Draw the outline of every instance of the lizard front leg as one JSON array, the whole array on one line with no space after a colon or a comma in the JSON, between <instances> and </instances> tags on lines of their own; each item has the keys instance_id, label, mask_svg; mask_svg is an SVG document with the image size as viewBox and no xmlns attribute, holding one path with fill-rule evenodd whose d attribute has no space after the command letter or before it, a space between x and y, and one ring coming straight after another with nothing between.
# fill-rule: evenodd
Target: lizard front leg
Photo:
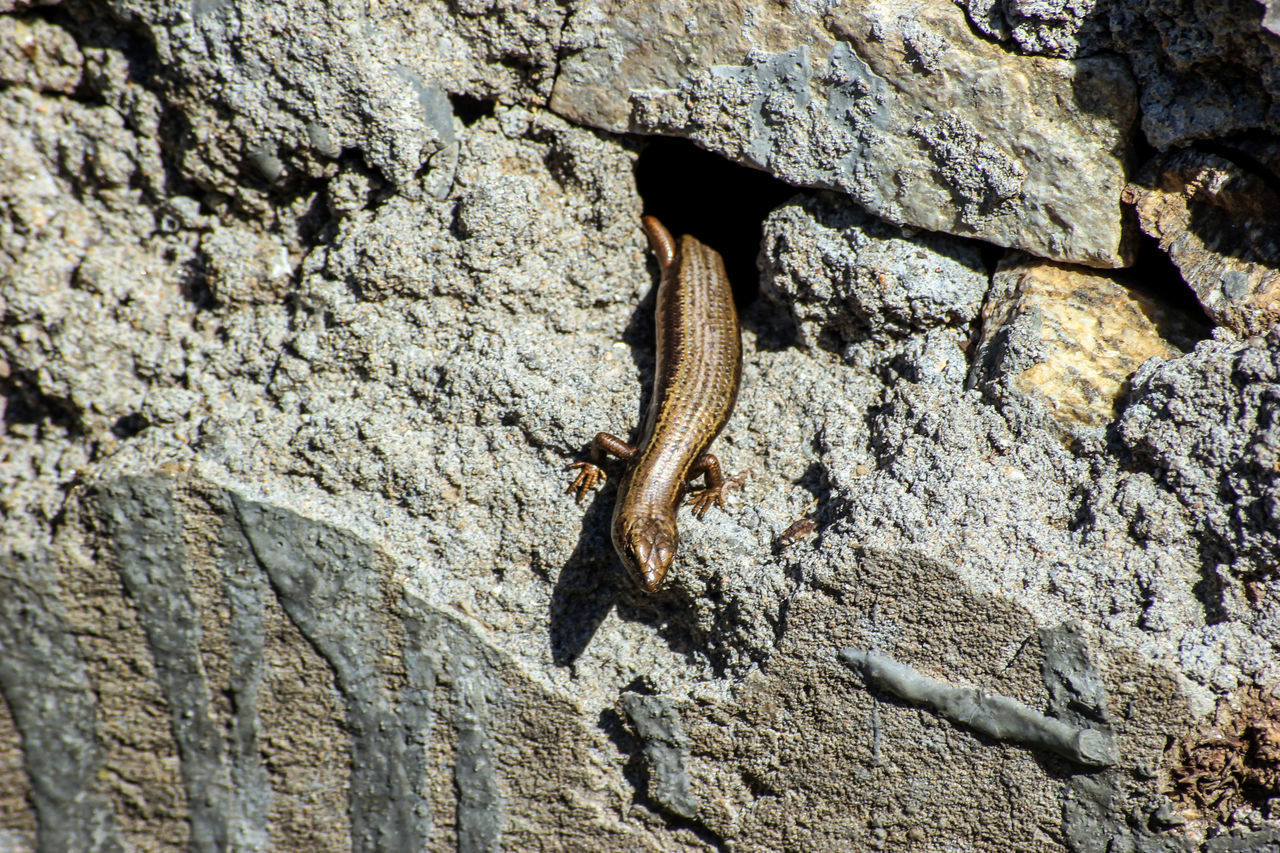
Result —
<instances>
[{"instance_id":1,"label":"lizard front leg","mask_svg":"<svg viewBox=\"0 0 1280 853\"><path fill-rule=\"evenodd\" d=\"M632 460L638 452L635 447L608 433L602 432L596 435L590 446L590 461L572 463L566 467L580 469L576 477L564 493L576 493L576 501L580 503L587 493L597 485L607 481L607 476L601 465L605 454L611 454L626 462Z\"/></svg>"},{"instance_id":2,"label":"lizard front leg","mask_svg":"<svg viewBox=\"0 0 1280 853\"><path fill-rule=\"evenodd\" d=\"M696 516L701 519L714 503L723 509L724 505L725 479L716 455L704 452L691 466L686 485L700 475L704 476L704 487L689 490L687 503L692 506Z\"/></svg>"}]
</instances>

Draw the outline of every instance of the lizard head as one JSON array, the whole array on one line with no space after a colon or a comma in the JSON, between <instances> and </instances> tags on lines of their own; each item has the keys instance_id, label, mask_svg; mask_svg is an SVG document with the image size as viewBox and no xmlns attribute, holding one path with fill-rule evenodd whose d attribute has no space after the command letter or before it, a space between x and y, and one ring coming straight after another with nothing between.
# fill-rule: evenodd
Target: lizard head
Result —
<instances>
[{"instance_id":1,"label":"lizard head","mask_svg":"<svg viewBox=\"0 0 1280 853\"><path fill-rule=\"evenodd\" d=\"M629 573L644 590L651 593L658 589L673 563L678 543L678 534L674 519L655 515L633 518L625 523L615 523L613 530L613 543Z\"/></svg>"}]
</instances>

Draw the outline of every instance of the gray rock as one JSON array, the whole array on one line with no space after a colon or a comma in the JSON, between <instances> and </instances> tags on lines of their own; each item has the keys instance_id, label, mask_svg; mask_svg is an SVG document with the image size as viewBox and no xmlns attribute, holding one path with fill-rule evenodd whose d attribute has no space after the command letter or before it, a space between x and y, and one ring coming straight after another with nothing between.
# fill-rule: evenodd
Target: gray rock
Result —
<instances>
[{"instance_id":1,"label":"gray rock","mask_svg":"<svg viewBox=\"0 0 1280 853\"><path fill-rule=\"evenodd\" d=\"M571 51L553 94L551 108L575 120L614 131L635 130L684 136L737 161L765 169L793 184L838 189L874 214L892 222L981 239L1052 258L1098 266L1122 266L1130 260L1129 235L1116 204L1123 186L1123 142L1135 117L1136 93L1124 67L1107 58L1068 62L1012 56L975 37L956 6L941 1L910 5L891 3L842 5L819 20L799 9L761 4L744 17L739 7L665 4L657 11L639 2L608 10L586 5L570 24L566 42ZM1052 132L1052 147L1029 145L1028 140ZM725 29L716 22L725 17L742 18L744 26Z\"/></svg>"},{"instance_id":2,"label":"gray rock","mask_svg":"<svg viewBox=\"0 0 1280 853\"><path fill-rule=\"evenodd\" d=\"M1280 563L1280 393L1280 335L1273 331L1268 337L1203 342L1190 354L1172 362L1148 364L1133 378L1133 401L1118 423L1118 435L1128 449L1151 468L1189 510L1212 561L1240 574L1259 572L1271 575Z\"/></svg>"},{"instance_id":3,"label":"gray rock","mask_svg":"<svg viewBox=\"0 0 1280 853\"><path fill-rule=\"evenodd\" d=\"M678 710L660 696L647 696L629 692L622 695L621 705L640 736L649 772L649 795L663 808L677 816L689 819L696 817L698 810L698 801L692 794L686 766L689 760L689 741Z\"/></svg>"},{"instance_id":4,"label":"gray rock","mask_svg":"<svg viewBox=\"0 0 1280 853\"><path fill-rule=\"evenodd\" d=\"M1 17L0 22L0 82L26 86L38 91L73 92L80 81L84 58L73 36L64 29L38 19L27 21L17 17Z\"/></svg>"},{"instance_id":5,"label":"gray rock","mask_svg":"<svg viewBox=\"0 0 1280 853\"><path fill-rule=\"evenodd\" d=\"M882 654L863 649L848 648L838 652L841 660L862 676L868 686L883 690L997 741L1009 741L1051 751L1079 764L1094 767L1107 767L1117 763L1118 756L1108 734L1094 729L1076 727L1036 712L1008 697L965 687L958 687L923 676L917 671Z\"/></svg>"},{"instance_id":6,"label":"gray rock","mask_svg":"<svg viewBox=\"0 0 1280 853\"><path fill-rule=\"evenodd\" d=\"M941 326L965 326L976 317L989 281L976 247L937 235L906 233L868 215L833 194L815 197L801 196L776 209L766 221L761 256L762 292L789 310L796 320L802 345L813 347L825 340L829 347L839 348L869 337L880 339L900 339Z\"/></svg>"},{"instance_id":7,"label":"gray rock","mask_svg":"<svg viewBox=\"0 0 1280 853\"><path fill-rule=\"evenodd\" d=\"M1161 2L1090 3L1077 0L960 0L974 26L991 38L1014 43L1021 52L1045 56L1080 57L1113 50L1126 57L1139 83L1143 129L1149 141L1162 151L1197 140L1261 129L1273 133L1280 129L1280 115L1275 108L1280 82L1275 71L1280 53L1274 4L1255 0L1197 0L1173 7Z\"/></svg>"},{"instance_id":8,"label":"gray rock","mask_svg":"<svg viewBox=\"0 0 1280 853\"><path fill-rule=\"evenodd\" d=\"M641 238L633 141L574 126L540 106L555 76L561 7L410 7L379 21L347 6L301 6L286 19L265 8L202 2L184 9L117 4L133 35L85 6L39 18L76 36L85 63L75 98L16 84L0 90L0 375L5 431L1 456L0 767L0 815L0 841L81 847L300 849L571 849L1197 849L1208 831L1265 832L1263 812L1197 819L1163 789L1170 744L1200 730L1208 710L1280 680L1273 502L1275 339L1217 340L1144 366L1112 432L1068 447L1028 397L988 398L964 387L989 248L878 222L824 198L789 204L772 216L764 255L771 297L744 307L745 380L736 414L714 448L729 472L747 475L722 510L688 522L670 583L651 597L627 585L607 538L612 485L581 508L565 493L565 469L597 431L633 429L653 370L652 263ZM1116 762L1087 772L1053 753L1002 742L858 685L830 651L869 649L932 681L995 694L1075 729L1109 732ZM950 183L944 210L999 208L1021 163L967 114L917 124L915 166ZM882 28L903 73L933 81L961 45L993 53L919 15ZM768 57L731 56L734 86L764 68L777 84L772 140L805 139L791 119L797 30L769 29ZM619 698L640 682L662 700L649 716L660 791L637 791L635 738L619 723ZM491 110L463 110L444 143L442 90L502 101ZM666 70L677 83L704 67L687 37ZM254 149L280 161L276 183L239 170ZM816 28L830 8L800 3L793 14ZM1122 158L1104 119L1092 143ZM812 522L811 536L779 539L799 517ZM1096 226L1071 212L1054 233ZM757 136L723 137L746 152Z\"/></svg>"},{"instance_id":9,"label":"gray rock","mask_svg":"<svg viewBox=\"0 0 1280 853\"><path fill-rule=\"evenodd\" d=\"M48 553L23 553L10 539L0 554L0 670L0 689L21 738L21 752L39 829L39 849L59 850L124 851L113 808L100 779L104 758L95 724L92 687L76 637L68 630L55 579L48 572ZM6 829L16 829L18 809L5 802Z\"/></svg>"},{"instance_id":10,"label":"gray rock","mask_svg":"<svg viewBox=\"0 0 1280 853\"><path fill-rule=\"evenodd\" d=\"M295 3L284 16L272 4L198 2L189 10L130 0L104 4L116 18L132 21L155 47L156 80L171 107L180 111L191 130L177 142L183 171L189 179L227 194L262 214L269 210L267 197L241 176L249 174L266 183L334 175L332 159L345 150L355 150L393 186L404 187L443 150L454 144L454 118L445 92L466 88L481 96L519 101L545 98L553 78L556 46L564 12L551 2L500 16L487 15L483 8L461 7L454 14L421 5L403 15L373 16L362 3Z\"/></svg>"},{"instance_id":11,"label":"gray rock","mask_svg":"<svg viewBox=\"0 0 1280 853\"><path fill-rule=\"evenodd\" d=\"M1280 850L1280 830L1272 829L1267 829L1238 836L1227 836L1211 839L1205 843L1205 853L1274 853Z\"/></svg>"}]
</instances>

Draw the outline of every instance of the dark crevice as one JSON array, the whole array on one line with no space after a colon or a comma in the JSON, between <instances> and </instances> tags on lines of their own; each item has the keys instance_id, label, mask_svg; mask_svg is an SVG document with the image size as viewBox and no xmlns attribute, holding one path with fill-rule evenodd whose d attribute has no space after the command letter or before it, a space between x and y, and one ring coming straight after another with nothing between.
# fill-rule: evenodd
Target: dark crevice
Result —
<instances>
[{"instance_id":1,"label":"dark crevice","mask_svg":"<svg viewBox=\"0 0 1280 853\"><path fill-rule=\"evenodd\" d=\"M759 799L767 797L776 798L781 796L780 792L766 781L762 775L751 769L741 771L740 776L743 784L755 799Z\"/></svg>"},{"instance_id":2,"label":"dark crevice","mask_svg":"<svg viewBox=\"0 0 1280 853\"><path fill-rule=\"evenodd\" d=\"M448 95L453 113L465 126L470 127L482 118L493 116L495 109L495 102L470 95L460 93Z\"/></svg>"},{"instance_id":3,"label":"dark crevice","mask_svg":"<svg viewBox=\"0 0 1280 853\"><path fill-rule=\"evenodd\" d=\"M1000 263L1009 250L992 243L974 240L973 245L977 246L981 262L985 271L989 285Z\"/></svg>"},{"instance_id":4,"label":"dark crevice","mask_svg":"<svg viewBox=\"0 0 1280 853\"><path fill-rule=\"evenodd\" d=\"M211 310L217 303L210 282L210 272L205 258L201 252L184 263L179 281L179 294L198 311Z\"/></svg>"},{"instance_id":5,"label":"dark crevice","mask_svg":"<svg viewBox=\"0 0 1280 853\"><path fill-rule=\"evenodd\" d=\"M118 438L124 440L134 437L150 426L149 420L142 413L132 413L119 418L111 425L111 432Z\"/></svg>"},{"instance_id":6,"label":"dark crevice","mask_svg":"<svg viewBox=\"0 0 1280 853\"><path fill-rule=\"evenodd\" d=\"M1222 624L1230 619L1229 609L1226 602L1226 585L1221 574L1221 567L1229 566L1232 562L1232 551L1213 536L1201 533L1199 546L1200 568L1200 578L1192 587L1192 594L1201 603L1205 620L1207 625Z\"/></svg>"},{"instance_id":7,"label":"dark crevice","mask_svg":"<svg viewBox=\"0 0 1280 853\"><path fill-rule=\"evenodd\" d=\"M95 4L75 3L46 8L51 10L50 14L41 16L68 30L81 47L98 47L118 50L128 64L128 81L149 89L156 89L158 72L162 65L153 41L142 25L135 20L130 20L105 7Z\"/></svg>"},{"instance_id":8,"label":"dark crevice","mask_svg":"<svg viewBox=\"0 0 1280 853\"><path fill-rule=\"evenodd\" d=\"M620 691L624 693L630 692L645 696L649 696L656 695L656 691L653 686L650 679L647 675L640 675L635 678Z\"/></svg>"},{"instance_id":9,"label":"dark crevice","mask_svg":"<svg viewBox=\"0 0 1280 853\"><path fill-rule=\"evenodd\" d=\"M1165 318L1151 317L1162 336L1185 351L1189 351L1197 341L1205 338L1213 325L1196 295L1168 254L1161 249L1157 240L1143 233L1138 226L1136 209L1132 205L1124 204L1124 215L1136 238L1136 250L1133 264L1125 271L1126 283L1138 292L1146 294L1182 314L1195 328L1189 340L1186 329L1171 328ZM1129 138L1129 152L1126 159L1130 181L1135 181L1162 153L1151 142L1143 130L1144 116L1140 102ZM1134 72L1130 56L1119 54L1132 76Z\"/></svg>"},{"instance_id":10,"label":"dark crevice","mask_svg":"<svg viewBox=\"0 0 1280 853\"><path fill-rule=\"evenodd\" d=\"M58 426L72 436L84 436L86 432L79 409L69 400L42 393L38 388L33 378L20 372L6 379L0 379L0 431L7 424L22 424L37 425L48 423Z\"/></svg>"},{"instance_id":11,"label":"dark crevice","mask_svg":"<svg viewBox=\"0 0 1280 853\"><path fill-rule=\"evenodd\" d=\"M1195 343L1206 338L1214 324L1207 315L1199 299L1183 278L1180 271L1167 254L1161 250L1156 239L1141 235L1134 265L1125 272L1125 282L1134 290L1149 296L1175 311L1189 321L1190 328L1180 328L1159 316L1150 317L1162 336L1184 351L1189 351Z\"/></svg>"},{"instance_id":12,"label":"dark crevice","mask_svg":"<svg viewBox=\"0 0 1280 853\"><path fill-rule=\"evenodd\" d=\"M662 815L668 828L674 829L681 828L685 829L692 833L702 842L720 853L729 849L725 839L701 821L697 819L693 819L670 815L663 813Z\"/></svg>"},{"instance_id":13,"label":"dark crevice","mask_svg":"<svg viewBox=\"0 0 1280 853\"><path fill-rule=\"evenodd\" d=\"M644 201L645 212L658 218L674 235L691 234L722 254L740 308L750 305L759 293L756 261L763 235L763 220L770 211L800 191L762 171L735 164L686 140L661 137L647 141L637 160L635 170L638 190Z\"/></svg>"},{"instance_id":14,"label":"dark crevice","mask_svg":"<svg viewBox=\"0 0 1280 853\"><path fill-rule=\"evenodd\" d=\"M1226 159L1262 183L1275 194L1280 196L1280 176L1275 167L1266 163L1256 153L1249 150L1251 144L1266 143L1277 144L1274 138L1261 134L1243 134L1238 136L1215 140L1207 140L1196 143L1192 148Z\"/></svg>"},{"instance_id":15,"label":"dark crevice","mask_svg":"<svg viewBox=\"0 0 1280 853\"><path fill-rule=\"evenodd\" d=\"M1141 103L1139 98L1137 110L1131 130L1127 137L1128 143L1128 150L1125 161L1130 180L1147 164L1159 156L1160 152L1150 141L1143 130L1143 112ZM1123 61L1129 74L1133 77L1134 73L1130 59L1122 54L1119 58Z\"/></svg>"},{"instance_id":16,"label":"dark crevice","mask_svg":"<svg viewBox=\"0 0 1280 853\"><path fill-rule=\"evenodd\" d=\"M331 242L336 228L335 218L329 210L325 192L320 191L314 193L308 205L296 219L296 233L302 249L309 249ZM294 270L292 292L296 292L301 280L302 264L298 264ZM303 195L322 184L327 184L327 180L317 180L309 183L308 189L303 191ZM371 195L377 197L377 183Z\"/></svg>"}]
</instances>

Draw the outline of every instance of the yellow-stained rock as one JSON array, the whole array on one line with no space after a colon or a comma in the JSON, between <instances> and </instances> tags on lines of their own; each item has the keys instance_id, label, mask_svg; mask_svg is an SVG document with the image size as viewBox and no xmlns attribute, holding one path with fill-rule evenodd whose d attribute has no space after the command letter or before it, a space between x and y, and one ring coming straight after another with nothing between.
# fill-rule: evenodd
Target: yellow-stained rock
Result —
<instances>
[{"instance_id":1,"label":"yellow-stained rock","mask_svg":"<svg viewBox=\"0 0 1280 853\"><path fill-rule=\"evenodd\" d=\"M1129 377L1148 358L1172 358L1182 353L1176 342L1188 343L1189 322L1175 310L1122 283L1116 275L1025 258L1003 264L996 274L982 314L982 330L971 381L981 385L999 384L1014 394L1037 400L1068 430L1101 428L1114 420L1125 395Z\"/></svg>"}]
</instances>

